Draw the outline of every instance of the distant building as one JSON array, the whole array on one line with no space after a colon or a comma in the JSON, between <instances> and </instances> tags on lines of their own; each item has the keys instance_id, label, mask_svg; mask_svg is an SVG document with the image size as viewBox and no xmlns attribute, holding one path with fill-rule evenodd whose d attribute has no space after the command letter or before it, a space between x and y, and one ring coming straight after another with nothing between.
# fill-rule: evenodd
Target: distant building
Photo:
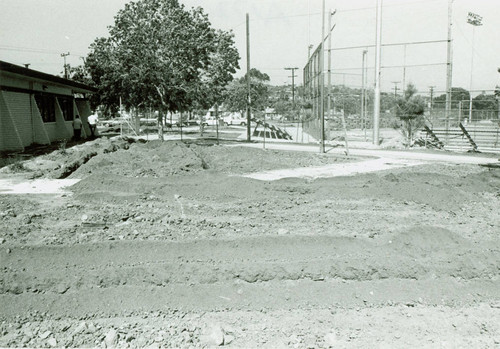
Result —
<instances>
[{"instance_id":1,"label":"distant building","mask_svg":"<svg viewBox=\"0 0 500 349\"><path fill-rule=\"evenodd\" d=\"M70 139L73 135L72 121L75 115L79 115L83 123L82 138L90 135L87 119L91 112L87 97L89 93L94 93L95 89L84 84L9 63L0 60L0 151L13 150L22 150L26 147L33 144L49 144L55 141Z\"/></svg>"}]
</instances>

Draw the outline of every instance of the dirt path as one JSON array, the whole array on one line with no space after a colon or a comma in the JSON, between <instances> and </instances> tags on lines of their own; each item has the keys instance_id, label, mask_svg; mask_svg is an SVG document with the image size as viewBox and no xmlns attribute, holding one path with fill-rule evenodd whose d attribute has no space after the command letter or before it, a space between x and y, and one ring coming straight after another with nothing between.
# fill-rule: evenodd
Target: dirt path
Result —
<instances>
[{"instance_id":1,"label":"dirt path","mask_svg":"<svg viewBox=\"0 0 500 349\"><path fill-rule=\"evenodd\" d=\"M380 158L376 159L362 160L350 163L335 164L317 167L313 167L289 169L284 169L251 173L244 176L246 177L261 180L277 180L285 178L306 178L310 179L334 177L349 176L360 174L387 170L410 166L415 166L423 164L423 162L416 161L385 158Z\"/></svg>"}]
</instances>

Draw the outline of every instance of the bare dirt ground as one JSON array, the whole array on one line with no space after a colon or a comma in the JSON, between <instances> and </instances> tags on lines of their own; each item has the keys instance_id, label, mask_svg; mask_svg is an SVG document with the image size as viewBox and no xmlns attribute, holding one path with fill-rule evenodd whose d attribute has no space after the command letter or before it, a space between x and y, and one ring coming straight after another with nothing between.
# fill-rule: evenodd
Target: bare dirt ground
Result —
<instances>
[{"instance_id":1,"label":"bare dirt ground","mask_svg":"<svg viewBox=\"0 0 500 349\"><path fill-rule=\"evenodd\" d=\"M500 209L500 168L466 164L424 164L350 176L327 178L285 178L273 181L253 179L242 175L269 170L325 166L365 160L332 154L327 155L179 142L136 143L129 141L99 139L91 143L53 152L0 170L2 178L82 179L70 188L71 193L24 195L0 194L0 347L209 347L222 345L230 347L355 348L392 347L498 347L500 343Z\"/></svg>"}]
</instances>

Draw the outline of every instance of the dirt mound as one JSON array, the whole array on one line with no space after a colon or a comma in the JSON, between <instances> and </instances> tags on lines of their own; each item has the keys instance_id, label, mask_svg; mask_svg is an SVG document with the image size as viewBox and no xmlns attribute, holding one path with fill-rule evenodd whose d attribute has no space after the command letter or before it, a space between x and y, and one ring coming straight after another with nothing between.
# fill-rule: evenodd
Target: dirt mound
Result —
<instances>
[{"instance_id":1,"label":"dirt mound","mask_svg":"<svg viewBox=\"0 0 500 349\"><path fill-rule=\"evenodd\" d=\"M129 149L120 150L112 154L103 152L81 167L71 175L71 178L84 178L92 174L113 174L131 177L163 177L173 175L177 175L188 172L195 172L200 171L207 167L202 159L194 149L196 146L187 145L181 142L160 142L154 141L143 144L137 143L131 145Z\"/></svg>"},{"instance_id":2,"label":"dirt mound","mask_svg":"<svg viewBox=\"0 0 500 349\"><path fill-rule=\"evenodd\" d=\"M94 157L100 154L108 154L116 151L120 149L128 149L129 145L136 141L132 139L122 138L106 139L108 138L98 138L98 139L67 148L62 145L59 149L55 150L48 154L37 157L21 162L19 162L2 169L2 173L17 173L24 172L29 173L29 178L46 178L59 179L66 178L76 171Z\"/></svg>"},{"instance_id":3,"label":"dirt mound","mask_svg":"<svg viewBox=\"0 0 500 349\"><path fill-rule=\"evenodd\" d=\"M207 170L223 173L238 174L281 168L316 166L333 163L339 161L350 161L339 157L293 152L266 151L258 149L242 147L209 146L177 141L169 142L152 141L144 144L132 144L128 149L120 150L112 154L104 152L98 154L71 174L71 178L84 178L92 174L114 174L129 177L149 177L156 178L180 175L188 173L193 174Z\"/></svg>"},{"instance_id":4,"label":"dirt mound","mask_svg":"<svg viewBox=\"0 0 500 349\"><path fill-rule=\"evenodd\" d=\"M454 250L459 248L462 249L469 245L469 242L457 234L447 229L434 226L428 226L424 225L422 226L414 227L395 236L391 241L393 247L399 249L421 251Z\"/></svg>"}]
</instances>

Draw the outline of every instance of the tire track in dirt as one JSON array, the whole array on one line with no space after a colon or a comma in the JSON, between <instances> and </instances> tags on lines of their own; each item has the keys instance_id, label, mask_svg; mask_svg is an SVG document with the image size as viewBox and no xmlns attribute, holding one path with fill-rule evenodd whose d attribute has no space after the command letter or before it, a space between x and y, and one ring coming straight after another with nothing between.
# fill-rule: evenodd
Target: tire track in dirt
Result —
<instances>
[{"instance_id":1,"label":"tire track in dirt","mask_svg":"<svg viewBox=\"0 0 500 349\"><path fill-rule=\"evenodd\" d=\"M155 299L165 293L173 292L174 299L185 297L189 305L201 296L201 291L210 293L231 289L240 284L264 292L270 284L278 288L292 281L308 285L307 292L319 292L318 299L327 288L315 284L319 282L340 287L344 281L380 285L395 283L419 284L434 281L441 283L466 283L474 289L478 285L498 285L500 255L497 250L486 245L473 245L443 229L428 227L427 232L411 230L384 242L360 239L319 236L311 237L290 236L274 237L244 238L232 240L203 240L179 243L159 242L121 242L105 244L17 248L1 252L3 271L0 281L0 293L4 301L24 304L27 298L46 299L39 304L56 303L63 300L72 304L66 297L95 297L92 307L100 303L99 297L123 299L135 295L138 306L144 301L141 296L145 292L155 294L152 301L150 295L144 304L157 304ZM265 296L262 305L276 301L279 297L271 298ZM210 303L219 306L220 302Z\"/></svg>"}]
</instances>

